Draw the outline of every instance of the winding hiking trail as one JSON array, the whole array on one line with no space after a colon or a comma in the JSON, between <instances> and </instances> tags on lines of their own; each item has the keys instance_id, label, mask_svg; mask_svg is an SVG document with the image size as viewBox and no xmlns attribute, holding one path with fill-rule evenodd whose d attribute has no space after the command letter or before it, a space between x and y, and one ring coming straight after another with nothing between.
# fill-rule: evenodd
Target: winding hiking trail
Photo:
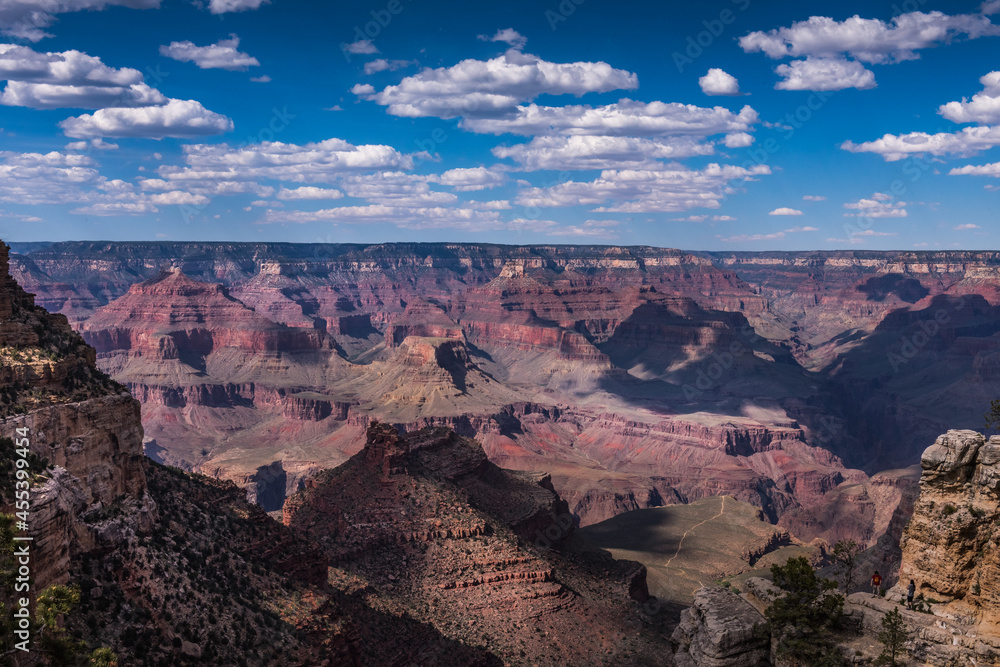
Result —
<instances>
[{"instance_id":1,"label":"winding hiking trail","mask_svg":"<svg viewBox=\"0 0 1000 667\"><path fill-rule=\"evenodd\" d=\"M692 526L683 533L679 541L674 555L670 557L664 565L664 567L669 567L672 561L679 555L686 537L695 529L707 523L719 518L724 514L725 506L726 496L722 496L722 500L720 510L717 514Z\"/></svg>"}]
</instances>

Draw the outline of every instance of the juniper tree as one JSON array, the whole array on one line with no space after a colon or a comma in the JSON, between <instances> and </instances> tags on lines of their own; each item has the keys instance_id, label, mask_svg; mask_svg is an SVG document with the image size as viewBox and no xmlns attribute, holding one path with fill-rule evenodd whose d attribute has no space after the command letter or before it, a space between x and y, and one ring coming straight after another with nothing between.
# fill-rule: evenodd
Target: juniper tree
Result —
<instances>
[{"instance_id":1,"label":"juniper tree","mask_svg":"<svg viewBox=\"0 0 1000 667\"><path fill-rule=\"evenodd\" d=\"M832 630L838 626L843 613L844 596L832 591L837 588L836 582L818 577L806 557L788 559L784 566L771 565L773 583L784 592L765 611L774 636L778 639L777 653L794 665L802 667L841 667L844 658L832 640Z\"/></svg>"}]
</instances>

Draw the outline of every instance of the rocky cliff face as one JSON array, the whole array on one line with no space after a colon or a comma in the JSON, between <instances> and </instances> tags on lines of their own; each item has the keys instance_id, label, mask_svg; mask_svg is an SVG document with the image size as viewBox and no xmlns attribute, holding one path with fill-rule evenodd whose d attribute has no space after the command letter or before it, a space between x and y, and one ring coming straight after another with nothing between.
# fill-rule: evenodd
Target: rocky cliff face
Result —
<instances>
[{"instance_id":1,"label":"rocky cliff face","mask_svg":"<svg viewBox=\"0 0 1000 667\"><path fill-rule=\"evenodd\" d=\"M902 497L865 478L879 470L907 467L920 454L907 443L925 442L948 424L977 425L984 400L1000 394L1000 369L995 338L1000 328L1000 283L996 253L694 253L652 248L430 244L335 245L189 243L70 243L26 248L12 269L52 308L65 313L100 348L98 363L141 398L147 432L170 463L245 480L278 461L286 472L335 466L362 447L364 427L372 417L408 430L442 424L479 439L494 462L525 470L546 469L583 524L629 509L726 493L754 502L800 538L877 540ZM525 415L515 406L539 406ZM181 270L161 276L163 265Z\"/></svg>"},{"instance_id":2,"label":"rocky cliff face","mask_svg":"<svg viewBox=\"0 0 1000 667\"><path fill-rule=\"evenodd\" d=\"M919 497L903 537L899 588L913 579L923 596L947 602L950 613L994 624L1000 622L1000 492L1000 437L985 438L975 431L952 430L941 436L923 454Z\"/></svg>"},{"instance_id":3,"label":"rocky cliff face","mask_svg":"<svg viewBox=\"0 0 1000 667\"><path fill-rule=\"evenodd\" d=\"M489 649L506 663L620 664L622 660L661 660L670 651L651 618L644 621L639 603L647 599L643 568L636 563L611 560L606 554L567 545L573 533L573 519L545 476L503 470L490 463L480 445L440 427L401 435L390 426L371 424L364 450L336 469L322 472L307 483L307 488L285 502L284 523L324 545L333 565L363 578L403 606L418 620L431 624L453 640Z\"/></svg>"},{"instance_id":4,"label":"rocky cliff face","mask_svg":"<svg viewBox=\"0 0 1000 667\"><path fill-rule=\"evenodd\" d=\"M35 541L33 571L36 590L68 580L71 561L90 551L114 548L126 533L148 528L156 510L148 496L142 464L142 433L138 401L94 366L95 353L69 326L65 316L47 314L8 274L8 247L0 243L0 435L14 438L18 428L27 428L30 449L53 465L42 483L33 489L29 526Z\"/></svg>"}]
</instances>

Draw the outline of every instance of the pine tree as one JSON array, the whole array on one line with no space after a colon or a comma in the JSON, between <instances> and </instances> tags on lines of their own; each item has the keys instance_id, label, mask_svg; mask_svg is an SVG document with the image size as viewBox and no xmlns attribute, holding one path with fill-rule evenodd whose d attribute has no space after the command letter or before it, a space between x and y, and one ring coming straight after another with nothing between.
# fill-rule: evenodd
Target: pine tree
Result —
<instances>
[{"instance_id":1,"label":"pine tree","mask_svg":"<svg viewBox=\"0 0 1000 667\"><path fill-rule=\"evenodd\" d=\"M902 617L898 610L894 608L882 618L882 629L878 635L878 639L883 645L883 650L875 664L894 667L898 665L897 658L903 651L904 645L908 638L908 633Z\"/></svg>"},{"instance_id":2,"label":"pine tree","mask_svg":"<svg viewBox=\"0 0 1000 667\"><path fill-rule=\"evenodd\" d=\"M805 557L789 559L784 566L773 565L771 569L774 584L785 592L766 611L766 616L778 641L777 653L797 665L813 667L838 667L843 664L843 657L832 640L832 630L838 626L843 612L844 597L831 591L838 586L834 581L817 577L816 572Z\"/></svg>"}]
</instances>

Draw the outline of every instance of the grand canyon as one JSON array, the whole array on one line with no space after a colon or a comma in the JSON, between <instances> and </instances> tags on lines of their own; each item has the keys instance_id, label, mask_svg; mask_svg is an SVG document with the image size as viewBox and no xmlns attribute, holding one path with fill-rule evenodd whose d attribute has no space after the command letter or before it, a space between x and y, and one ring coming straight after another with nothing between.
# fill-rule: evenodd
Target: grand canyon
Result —
<instances>
[{"instance_id":1,"label":"grand canyon","mask_svg":"<svg viewBox=\"0 0 1000 667\"><path fill-rule=\"evenodd\" d=\"M694 253L668 249L590 246L76 243L14 245L4 286L5 425L30 428L49 466L37 493L40 585L80 585L83 601L66 628L90 645L107 645L130 664L608 664L749 665L774 654L757 632L777 592L760 574L797 554L822 567L839 540L855 540L863 566L887 571L887 600L847 590L847 625L874 636L907 577L920 578L922 595L948 606L944 626L907 611L921 639L914 653L931 666L1000 658L1000 640L994 636L996 563L968 555L993 552L997 443L961 426L979 428L994 391L999 257L993 253ZM847 632L841 646L871 657L873 648ZM141 610L125 625L114 619L123 608Z\"/></svg>"},{"instance_id":2,"label":"grand canyon","mask_svg":"<svg viewBox=\"0 0 1000 667\"><path fill-rule=\"evenodd\" d=\"M873 545L912 486L921 451L950 427L979 427L989 399L1000 394L996 333L1000 330L998 255L994 253L692 253L668 249L577 246L527 247L442 244L322 245L259 244L59 243L39 247L14 245L11 274L48 310L65 315L97 353L97 364L142 402L146 453L158 461L235 482L268 511L275 511L318 470L336 466L361 449L371 419L393 424L403 432L443 425L480 442L492 462L507 468L548 472L579 526L587 526L629 510L728 494L759 507L767 518L804 541L849 538Z\"/></svg>"}]
</instances>

